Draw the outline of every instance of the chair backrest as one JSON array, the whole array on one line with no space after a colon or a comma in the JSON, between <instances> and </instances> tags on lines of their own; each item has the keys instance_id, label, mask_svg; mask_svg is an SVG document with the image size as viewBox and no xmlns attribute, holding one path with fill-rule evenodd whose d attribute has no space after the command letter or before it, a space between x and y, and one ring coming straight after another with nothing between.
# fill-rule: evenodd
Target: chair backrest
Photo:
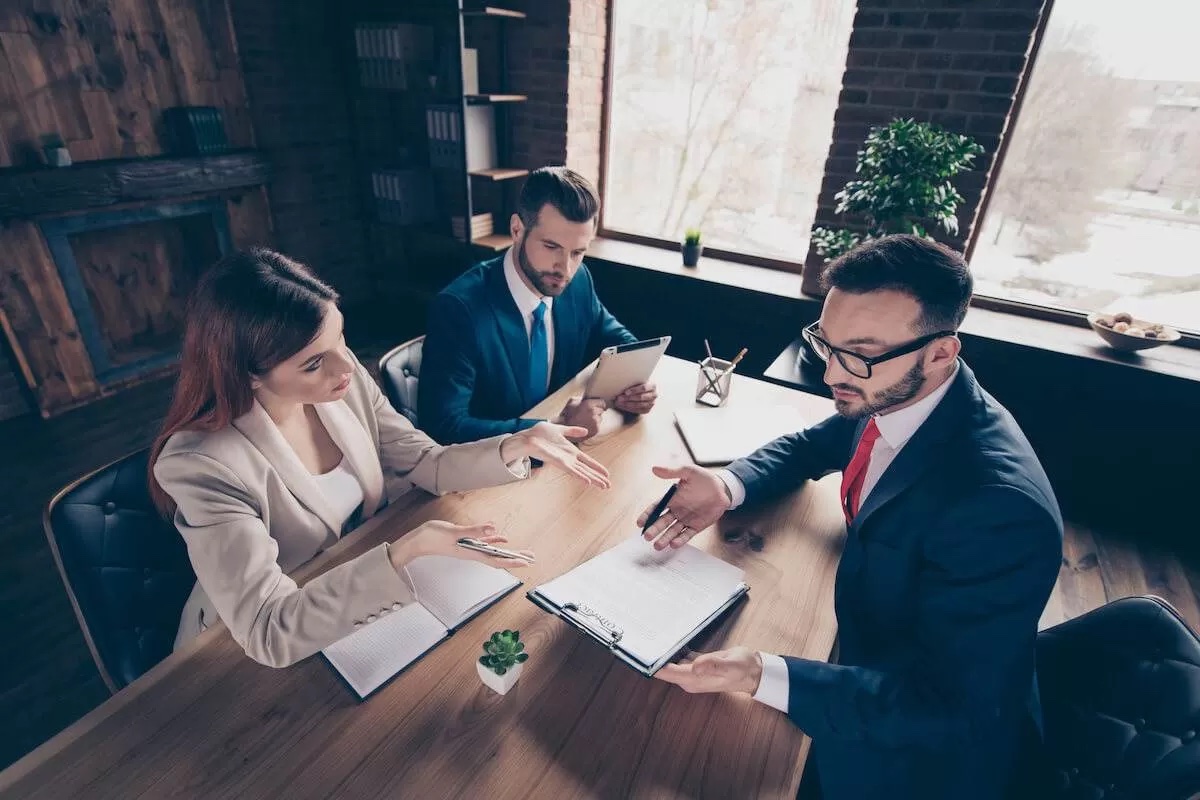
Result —
<instances>
[{"instance_id":1,"label":"chair backrest","mask_svg":"<svg viewBox=\"0 0 1200 800\"><path fill-rule=\"evenodd\" d=\"M141 675L171 652L183 607L196 580L183 540L171 522L163 518L152 504L147 483L148 450L142 450L89 474L64 488L50 501L43 521L49 544L83 633L105 683L115 692Z\"/></svg>"},{"instance_id":2,"label":"chair backrest","mask_svg":"<svg viewBox=\"0 0 1200 800\"><path fill-rule=\"evenodd\" d=\"M424 336L420 336L397 346L382 356L379 362L379 372L385 393L395 409L403 414L415 425L417 424L417 405L419 376L421 364Z\"/></svg>"},{"instance_id":3,"label":"chair backrest","mask_svg":"<svg viewBox=\"0 0 1200 800\"><path fill-rule=\"evenodd\" d=\"M1038 678L1045 723L1045 751L1057 798L1154 798L1158 800L1185 800L1200 791L1200 640L1170 604L1158 597L1142 596L1121 599L1039 633L1037 645Z\"/></svg>"}]
</instances>

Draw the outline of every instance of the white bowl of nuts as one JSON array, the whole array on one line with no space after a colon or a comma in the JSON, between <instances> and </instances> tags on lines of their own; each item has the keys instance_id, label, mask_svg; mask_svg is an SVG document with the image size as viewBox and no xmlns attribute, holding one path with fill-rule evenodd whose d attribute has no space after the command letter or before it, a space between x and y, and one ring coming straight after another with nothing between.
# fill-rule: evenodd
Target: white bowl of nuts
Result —
<instances>
[{"instance_id":1,"label":"white bowl of nuts","mask_svg":"<svg viewBox=\"0 0 1200 800\"><path fill-rule=\"evenodd\" d=\"M1107 314L1094 312L1087 316L1088 323L1104 341L1114 348L1124 351L1138 351L1177 341L1180 337L1180 333L1171 327L1134 318L1126 312Z\"/></svg>"}]
</instances>

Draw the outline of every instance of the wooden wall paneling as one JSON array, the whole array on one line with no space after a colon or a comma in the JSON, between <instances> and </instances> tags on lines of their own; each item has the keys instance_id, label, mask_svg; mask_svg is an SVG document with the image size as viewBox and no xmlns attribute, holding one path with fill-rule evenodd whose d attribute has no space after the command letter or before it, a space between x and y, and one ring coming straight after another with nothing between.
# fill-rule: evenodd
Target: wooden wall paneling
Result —
<instances>
[{"instance_id":1,"label":"wooden wall paneling","mask_svg":"<svg viewBox=\"0 0 1200 800\"><path fill-rule=\"evenodd\" d=\"M49 81L32 37L27 33L0 33L0 73L10 76L11 86L7 89L12 93L16 108L23 118L25 124L17 126L24 141L10 142L10 145L24 148L21 154L9 154L14 163L36 163L40 158L41 136L61 131L62 127L56 111L54 99L50 90Z\"/></svg>"},{"instance_id":2,"label":"wooden wall paneling","mask_svg":"<svg viewBox=\"0 0 1200 800\"><path fill-rule=\"evenodd\" d=\"M20 3L8 1L10 2L0 2L0 32L6 32L29 33L28 18L24 9Z\"/></svg>"},{"instance_id":3,"label":"wooden wall paneling","mask_svg":"<svg viewBox=\"0 0 1200 800\"><path fill-rule=\"evenodd\" d=\"M72 22L78 15L78 9L72 0L55 0L52 4L43 2L38 5L46 8L33 12L29 35L42 70L47 78L47 90L56 112L60 126L56 133L62 136L74 156L76 151L73 145L91 141L92 135L79 89L86 61L85 56L79 45L79 30Z\"/></svg>"},{"instance_id":4,"label":"wooden wall paneling","mask_svg":"<svg viewBox=\"0 0 1200 800\"><path fill-rule=\"evenodd\" d=\"M176 73L181 92L181 102L186 105L208 105L211 98L203 84L215 84L219 77L207 44L206 38L198 23L194 9L195 5L205 5L187 0L149 0L155 2L164 23L164 32L170 49L172 65Z\"/></svg>"},{"instance_id":5,"label":"wooden wall paneling","mask_svg":"<svg viewBox=\"0 0 1200 800\"><path fill-rule=\"evenodd\" d=\"M227 205L231 238L234 249L243 249L253 246L274 246L273 223L265 187L257 187L233 198Z\"/></svg>"},{"instance_id":6,"label":"wooden wall paneling","mask_svg":"<svg viewBox=\"0 0 1200 800\"><path fill-rule=\"evenodd\" d=\"M50 253L36 224L22 221L0 228L0 253L5 254L0 297L15 337L12 346L40 380L36 391L40 408L44 413L73 404L74 399L95 394L98 390L86 348L80 336L75 318Z\"/></svg>"},{"instance_id":7,"label":"wooden wall paneling","mask_svg":"<svg viewBox=\"0 0 1200 800\"><path fill-rule=\"evenodd\" d=\"M90 48L95 87L108 93L119 144L118 149L101 154L106 158L146 156L157 153L159 149L151 118L145 106L146 97L134 83L137 79L130 76L131 70L139 73L144 71L137 58L137 48L128 46L121 26L124 21L122 4L129 0L78 0L79 14L76 23Z\"/></svg>"},{"instance_id":8,"label":"wooden wall paneling","mask_svg":"<svg viewBox=\"0 0 1200 800\"><path fill-rule=\"evenodd\" d=\"M199 271L215 261L219 252L210 216L177 218L83 232L71 237L75 258L112 361L118 365L134 362L172 348L181 340L186 297L193 287Z\"/></svg>"},{"instance_id":9,"label":"wooden wall paneling","mask_svg":"<svg viewBox=\"0 0 1200 800\"><path fill-rule=\"evenodd\" d=\"M121 153L123 148L123 141L110 95L105 89L81 91L80 95L93 137L89 142L73 145L72 150L74 154L76 147L81 147L79 161L95 160L112 157Z\"/></svg>"},{"instance_id":10,"label":"wooden wall paneling","mask_svg":"<svg viewBox=\"0 0 1200 800\"><path fill-rule=\"evenodd\" d=\"M180 78L174 66L174 55L167 32L168 27L156 4L151 0L138 0L128 4L128 22L133 33L132 42L136 48L141 69L143 85L153 89L155 101L147 104L147 112L150 116L151 124L159 135L159 153L168 149L169 145L163 138L162 109L183 104Z\"/></svg>"}]
</instances>

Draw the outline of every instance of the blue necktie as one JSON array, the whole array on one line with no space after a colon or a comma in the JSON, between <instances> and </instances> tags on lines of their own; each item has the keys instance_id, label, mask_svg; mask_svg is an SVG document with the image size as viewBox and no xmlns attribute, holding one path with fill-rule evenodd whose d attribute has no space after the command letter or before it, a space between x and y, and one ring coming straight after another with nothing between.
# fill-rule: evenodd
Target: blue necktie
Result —
<instances>
[{"instance_id":1,"label":"blue necktie","mask_svg":"<svg viewBox=\"0 0 1200 800\"><path fill-rule=\"evenodd\" d=\"M530 362L528 394L529 405L533 405L545 398L548 381L548 346L544 316L547 309L547 304L543 301L534 309L530 334Z\"/></svg>"}]
</instances>

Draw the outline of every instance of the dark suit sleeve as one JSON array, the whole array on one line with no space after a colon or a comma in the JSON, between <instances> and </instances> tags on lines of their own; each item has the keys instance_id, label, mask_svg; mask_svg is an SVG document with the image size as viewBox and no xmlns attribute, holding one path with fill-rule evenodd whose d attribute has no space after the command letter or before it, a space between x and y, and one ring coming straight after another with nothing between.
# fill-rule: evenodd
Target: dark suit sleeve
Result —
<instances>
[{"instance_id":1,"label":"dark suit sleeve","mask_svg":"<svg viewBox=\"0 0 1200 800\"><path fill-rule=\"evenodd\" d=\"M441 444L450 444L474 441L526 429L536 424L540 420L528 419L489 420L471 416L469 408L476 382L476 367L479 357L473 334L474 327L465 304L453 295L444 293L438 295L431 304L426 338L423 346L422 363L418 394L418 418L422 429Z\"/></svg>"},{"instance_id":2,"label":"dark suit sleeve","mask_svg":"<svg viewBox=\"0 0 1200 800\"><path fill-rule=\"evenodd\" d=\"M746 501L750 503L768 501L794 489L805 480L819 477L829 472L843 469L848 461L850 448L856 425L854 421L835 415L803 431L783 436L766 445L751 455L730 464L728 468L742 483L746 491Z\"/></svg>"},{"instance_id":3,"label":"dark suit sleeve","mask_svg":"<svg viewBox=\"0 0 1200 800\"><path fill-rule=\"evenodd\" d=\"M1031 673L1037 623L1054 584L1061 559L1061 531L1052 512L1011 486L986 486L954 505L926 538L914 635L920 656L912 663L887 670L835 665L789 657L789 717L818 743L822 737L863 740L884 746L942 749L970 739L976 731L994 721L1004 702L1027 686L1014 687L1014 681L1027 681Z\"/></svg>"},{"instance_id":4,"label":"dark suit sleeve","mask_svg":"<svg viewBox=\"0 0 1200 800\"><path fill-rule=\"evenodd\" d=\"M605 347L635 342L637 338L614 317L601 302L596 293L592 277L586 266L581 268L581 273L577 278L583 277L587 282L591 325L588 333L587 362L596 358Z\"/></svg>"}]
</instances>

